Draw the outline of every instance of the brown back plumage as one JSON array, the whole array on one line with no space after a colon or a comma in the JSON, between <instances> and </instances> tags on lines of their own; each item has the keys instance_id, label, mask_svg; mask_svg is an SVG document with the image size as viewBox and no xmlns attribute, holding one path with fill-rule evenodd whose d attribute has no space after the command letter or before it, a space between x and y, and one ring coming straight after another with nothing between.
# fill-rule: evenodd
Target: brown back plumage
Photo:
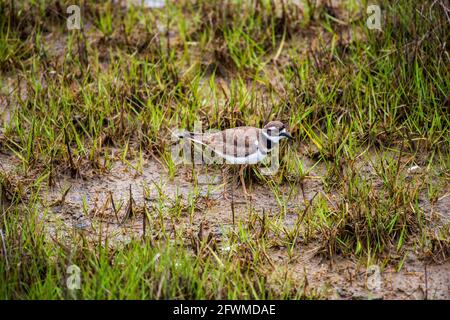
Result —
<instances>
[{"instance_id":1,"label":"brown back plumage","mask_svg":"<svg viewBox=\"0 0 450 320\"><path fill-rule=\"evenodd\" d=\"M232 128L217 132L195 133L190 133L190 138L205 145L217 153L229 155L235 157L246 157L257 152L259 149L263 154L269 152L271 147L267 145L267 140L263 138L263 131L267 131L266 134L272 131L279 132L285 128L285 125L279 121L272 121L265 125L263 129L247 126Z\"/></svg>"},{"instance_id":2,"label":"brown back plumage","mask_svg":"<svg viewBox=\"0 0 450 320\"><path fill-rule=\"evenodd\" d=\"M244 127L238 127L214 133L207 133L203 134L203 143L210 147L215 151L224 154L228 154L234 157L246 157L251 154L255 153L258 149L258 145L255 141L261 140L261 129L246 126Z\"/></svg>"}]
</instances>

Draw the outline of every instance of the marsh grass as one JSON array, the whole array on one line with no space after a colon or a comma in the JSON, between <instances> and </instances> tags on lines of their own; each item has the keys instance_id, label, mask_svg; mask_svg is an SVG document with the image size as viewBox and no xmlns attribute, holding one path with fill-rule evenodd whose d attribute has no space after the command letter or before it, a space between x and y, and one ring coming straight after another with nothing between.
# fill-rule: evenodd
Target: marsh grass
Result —
<instances>
[{"instance_id":1,"label":"marsh grass","mask_svg":"<svg viewBox=\"0 0 450 320\"><path fill-rule=\"evenodd\" d=\"M437 261L449 259L448 224L435 229L419 201L424 191L432 203L447 193L450 174L448 19L444 1L429 2L408 0L382 2L384 17L381 32L365 28L365 8L349 0L337 8L314 1L302 1L302 8L289 1L179 1L156 11L134 6L126 9L107 1L83 3L83 32L65 30L65 1L0 2L0 66L2 77L14 79L16 86L6 101L11 114L10 121L2 123L1 152L12 152L22 165L12 174L1 169L1 231L0 292L2 298L245 298L318 298L321 294L289 276L270 278L276 268L267 251L274 246L286 248L291 259L302 246L316 241L326 257L341 255L370 262L378 260L402 266L405 254L412 248ZM276 177L264 177L251 168L245 172L248 181L267 185L276 198L279 212L268 214L249 211L247 221L234 221L224 251L215 236L190 229L177 229L177 221L188 215L192 229L209 199L200 196L194 171L193 186L185 205L177 192L174 199L164 194L163 184L153 183L160 196L151 206L132 206L132 198L116 204L119 208L133 208L134 216L127 219L144 219L148 235L118 246L108 243L108 236L94 242L79 231L49 236L41 215L50 213L39 195L45 186L54 186L60 176L84 179L108 174L117 160L142 175L144 159L158 159L172 180L178 172L170 153L172 127L192 129L197 120L206 128L221 129L241 125L261 126L270 119L283 120L297 138L293 145L281 147L281 166ZM323 190L297 204L298 217L292 228L283 225L294 190L304 194L304 185L314 167L320 164L326 168L321 180ZM66 268L70 263L82 267L83 289L74 295L65 288ZM406 171L415 162L426 172L411 179ZM370 178L356 164L364 158L375 171ZM300 159L310 157L316 165L308 170ZM287 184L291 194L283 194Z\"/></svg>"}]
</instances>

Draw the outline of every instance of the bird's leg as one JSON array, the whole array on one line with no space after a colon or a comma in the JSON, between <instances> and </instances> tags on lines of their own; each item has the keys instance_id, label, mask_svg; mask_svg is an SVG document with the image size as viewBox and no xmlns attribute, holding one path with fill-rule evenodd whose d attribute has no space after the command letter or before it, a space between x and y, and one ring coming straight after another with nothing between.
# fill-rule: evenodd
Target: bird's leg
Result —
<instances>
[{"instance_id":1,"label":"bird's leg","mask_svg":"<svg viewBox=\"0 0 450 320\"><path fill-rule=\"evenodd\" d=\"M223 191L222 195L225 200L229 200L227 188L228 182L228 169L226 167L222 167L222 173L223 187Z\"/></svg>"},{"instance_id":2,"label":"bird's leg","mask_svg":"<svg viewBox=\"0 0 450 320\"><path fill-rule=\"evenodd\" d=\"M250 194L247 191L243 174L244 170L246 167L245 165L241 165L239 172L240 179L241 183L244 193L247 198L251 198Z\"/></svg>"}]
</instances>

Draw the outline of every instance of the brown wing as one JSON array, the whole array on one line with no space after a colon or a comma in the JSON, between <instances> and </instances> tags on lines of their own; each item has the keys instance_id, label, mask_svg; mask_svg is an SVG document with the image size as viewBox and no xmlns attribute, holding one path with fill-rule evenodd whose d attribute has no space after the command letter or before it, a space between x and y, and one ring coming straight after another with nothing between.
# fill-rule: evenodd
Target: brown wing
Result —
<instances>
[{"instance_id":1,"label":"brown wing","mask_svg":"<svg viewBox=\"0 0 450 320\"><path fill-rule=\"evenodd\" d=\"M255 153L258 149L258 145L255 143L258 138L260 129L252 127L238 127L233 129L229 129L215 133L204 133L202 142L218 153L230 155L236 157L246 157L251 154Z\"/></svg>"}]
</instances>

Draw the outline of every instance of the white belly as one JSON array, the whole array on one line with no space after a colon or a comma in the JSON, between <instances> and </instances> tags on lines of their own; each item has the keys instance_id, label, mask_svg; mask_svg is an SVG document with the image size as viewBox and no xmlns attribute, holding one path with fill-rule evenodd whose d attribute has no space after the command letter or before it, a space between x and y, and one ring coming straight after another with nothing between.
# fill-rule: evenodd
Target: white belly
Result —
<instances>
[{"instance_id":1,"label":"white belly","mask_svg":"<svg viewBox=\"0 0 450 320\"><path fill-rule=\"evenodd\" d=\"M249 156L243 157L234 157L229 155L219 154L221 157L225 159L226 163L231 164L237 164L235 165L242 164L255 164L263 160L266 156L267 155L262 153L258 150L256 153L248 155Z\"/></svg>"}]
</instances>

